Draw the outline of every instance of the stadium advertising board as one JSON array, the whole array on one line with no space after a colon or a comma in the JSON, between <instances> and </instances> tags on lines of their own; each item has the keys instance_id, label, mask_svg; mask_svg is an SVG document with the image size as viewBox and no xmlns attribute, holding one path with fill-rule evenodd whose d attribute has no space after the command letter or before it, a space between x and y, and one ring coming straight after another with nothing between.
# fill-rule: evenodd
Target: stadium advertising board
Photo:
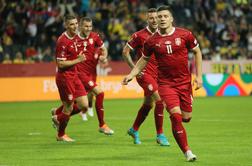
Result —
<instances>
[{"instance_id":1,"label":"stadium advertising board","mask_svg":"<svg viewBox=\"0 0 252 166\"><path fill-rule=\"evenodd\" d=\"M59 100L58 90L55 81L55 77L13 77L11 78L0 78L0 85L1 83L0 89L1 93L0 98L0 102L19 101L34 101L55 100ZM129 98L139 98L143 96L143 91L134 79L128 86L122 86L121 83L123 76L100 76L97 80L98 85L104 90L106 99Z\"/></svg>"},{"instance_id":2,"label":"stadium advertising board","mask_svg":"<svg viewBox=\"0 0 252 166\"><path fill-rule=\"evenodd\" d=\"M58 92L54 77L14 77L10 78L0 78L0 89L1 93L0 98L0 102L19 101L34 101L55 100L59 100ZM252 95L252 75L218 74L203 74L203 88L197 91L194 91L194 96L245 96ZM106 99L134 98L141 98L143 95L143 91L134 79L128 86L122 86L121 83L123 76L119 75L117 76L99 76L97 80L98 85L104 90Z\"/></svg>"}]
</instances>

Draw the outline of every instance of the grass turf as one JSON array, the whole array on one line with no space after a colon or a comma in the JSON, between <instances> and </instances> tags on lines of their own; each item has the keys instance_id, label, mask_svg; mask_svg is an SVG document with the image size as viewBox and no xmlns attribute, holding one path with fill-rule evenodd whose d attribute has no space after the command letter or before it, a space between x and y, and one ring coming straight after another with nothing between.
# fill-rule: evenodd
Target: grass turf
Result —
<instances>
[{"instance_id":1,"label":"grass turf","mask_svg":"<svg viewBox=\"0 0 252 166\"><path fill-rule=\"evenodd\" d=\"M199 158L195 163L187 163L183 155L180 151L171 133L169 117L167 112L165 112L164 128L165 134L169 139L171 147L161 147L155 143L155 130L152 110L140 130L142 145L134 145L132 138L126 135L126 131L132 124L137 113L137 110L141 104L141 100L105 100L106 120L109 126L115 130L115 135L111 136L106 136L98 132L98 124L96 115L87 122L83 122L79 116L74 116L71 120L67 129L67 133L77 141L73 143L68 143L56 142L55 137L56 133L51 124L49 108L58 106L59 102L41 102L7 103L0 103L0 166L13 166L19 165L24 166L73 165L102 166L163 166L167 165L174 166L192 165L203 166L245 166L252 165L252 134L251 130L252 126L252 97L212 97L208 98L195 98L193 118L189 124L185 124L187 131L189 144L194 152Z\"/></svg>"}]
</instances>

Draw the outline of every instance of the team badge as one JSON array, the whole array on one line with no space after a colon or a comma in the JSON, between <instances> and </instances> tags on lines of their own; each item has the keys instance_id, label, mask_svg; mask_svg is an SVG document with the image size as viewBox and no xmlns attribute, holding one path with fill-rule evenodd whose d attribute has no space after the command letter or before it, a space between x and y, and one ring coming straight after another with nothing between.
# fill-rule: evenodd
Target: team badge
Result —
<instances>
[{"instance_id":1,"label":"team badge","mask_svg":"<svg viewBox=\"0 0 252 166\"><path fill-rule=\"evenodd\" d=\"M66 56L65 55L65 51L62 51L61 54L62 57Z\"/></svg>"},{"instance_id":2,"label":"team badge","mask_svg":"<svg viewBox=\"0 0 252 166\"><path fill-rule=\"evenodd\" d=\"M92 86L90 87L94 86L94 82L93 81L90 81L88 82L89 86Z\"/></svg>"},{"instance_id":3,"label":"team badge","mask_svg":"<svg viewBox=\"0 0 252 166\"><path fill-rule=\"evenodd\" d=\"M182 45L181 44L181 38L175 38L175 44L178 46Z\"/></svg>"},{"instance_id":4,"label":"team badge","mask_svg":"<svg viewBox=\"0 0 252 166\"><path fill-rule=\"evenodd\" d=\"M149 91L153 91L153 87L152 84L149 84L148 87Z\"/></svg>"},{"instance_id":5,"label":"team badge","mask_svg":"<svg viewBox=\"0 0 252 166\"><path fill-rule=\"evenodd\" d=\"M92 43L94 42L92 38L90 38L89 41L90 44L94 44Z\"/></svg>"},{"instance_id":6,"label":"team badge","mask_svg":"<svg viewBox=\"0 0 252 166\"><path fill-rule=\"evenodd\" d=\"M73 100L73 96L74 95L70 94L69 93L68 98L70 101Z\"/></svg>"}]
</instances>

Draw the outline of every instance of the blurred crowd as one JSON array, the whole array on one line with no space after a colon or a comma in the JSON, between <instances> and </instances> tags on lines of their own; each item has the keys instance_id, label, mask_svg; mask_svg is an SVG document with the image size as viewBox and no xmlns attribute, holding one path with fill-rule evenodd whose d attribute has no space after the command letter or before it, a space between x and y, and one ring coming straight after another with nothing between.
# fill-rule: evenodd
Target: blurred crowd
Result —
<instances>
[{"instance_id":1,"label":"blurred crowd","mask_svg":"<svg viewBox=\"0 0 252 166\"><path fill-rule=\"evenodd\" d=\"M23 63L46 62L54 61L55 44L58 36L64 31L63 24L63 16L68 13L80 16L88 16L92 18L94 22L94 31L97 31L102 37L109 52L109 58L114 61L122 60L121 54L122 48L132 33L146 26L145 19L145 13L149 7L158 7L161 5L171 5L177 26L185 27L193 31L199 42L203 53L203 59L218 61L225 59L252 59L252 1L248 0L143 0L48 0L0 0L0 62L3 63Z\"/></svg>"}]
</instances>

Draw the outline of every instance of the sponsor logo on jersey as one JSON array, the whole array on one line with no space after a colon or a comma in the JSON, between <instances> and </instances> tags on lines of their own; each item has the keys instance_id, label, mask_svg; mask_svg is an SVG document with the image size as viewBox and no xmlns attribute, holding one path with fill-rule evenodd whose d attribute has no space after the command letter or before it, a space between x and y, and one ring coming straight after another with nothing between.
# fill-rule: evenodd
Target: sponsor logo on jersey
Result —
<instances>
[{"instance_id":1,"label":"sponsor logo on jersey","mask_svg":"<svg viewBox=\"0 0 252 166\"><path fill-rule=\"evenodd\" d=\"M89 41L90 44L94 44L92 43L94 42L92 38L90 38Z\"/></svg>"},{"instance_id":2,"label":"sponsor logo on jersey","mask_svg":"<svg viewBox=\"0 0 252 166\"><path fill-rule=\"evenodd\" d=\"M181 44L181 38L175 38L175 44L178 46L182 45Z\"/></svg>"},{"instance_id":3,"label":"sponsor logo on jersey","mask_svg":"<svg viewBox=\"0 0 252 166\"><path fill-rule=\"evenodd\" d=\"M154 45L157 47L161 47L160 43Z\"/></svg>"},{"instance_id":4,"label":"sponsor logo on jersey","mask_svg":"<svg viewBox=\"0 0 252 166\"><path fill-rule=\"evenodd\" d=\"M172 43L171 41L165 41L165 44L168 45Z\"/></svg>"}]
</instances>

